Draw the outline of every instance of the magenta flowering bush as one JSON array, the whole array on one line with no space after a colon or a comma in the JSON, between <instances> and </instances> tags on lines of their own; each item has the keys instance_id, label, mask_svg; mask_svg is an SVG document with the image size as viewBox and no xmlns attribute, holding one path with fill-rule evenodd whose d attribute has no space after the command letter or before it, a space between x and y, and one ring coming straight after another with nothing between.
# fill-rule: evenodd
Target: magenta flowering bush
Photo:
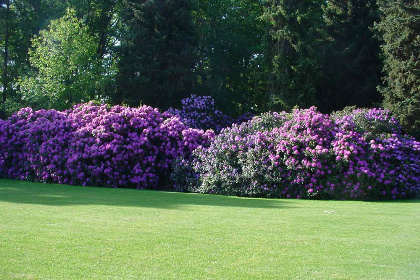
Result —
<instances>
[{"instance_id":1,"label":"magenta flowering bush","mask_svg":"<svg viewBox=\"0 0 420 280\"><path fill-rule=\"evenodd\" d=\"M52 110L43 110L34 112L28 108L23 109L12 116L9 120L0 122L0 174L4 177L25 180L111 187L151 188L166 187L172 163L178 157L188 158L194 149L209 142L214 136L214 132L188 128L178 117L160 113L157 109L146 106L138 108L129 108L118 106L95 105L90 103L78 105L74 109L63 112Z\"/></svg>"},{"instance_id":2,"label":"magenta flowering bush","mask_svg":"<svg viewBox=\"0 0 420 280\"><path fill-rule=\"evenodd\" d=\"M378 109L350 111L346 113L337 113L332 117L320 113L313 107L305 110L294 110L291 114L281 113L276 126L262 126L261 117L256 117L252 120L239 126L233 126L222 131L214 140L208 148L199 148L194 152L195 158L191 164L198 177L196 185L189 187L192 191L232 195L247 196L337 199L391 199L414 197L420 190L420 143L411 138L401 135L398 124L386 111Z\"/></svg>"}]
</instances>

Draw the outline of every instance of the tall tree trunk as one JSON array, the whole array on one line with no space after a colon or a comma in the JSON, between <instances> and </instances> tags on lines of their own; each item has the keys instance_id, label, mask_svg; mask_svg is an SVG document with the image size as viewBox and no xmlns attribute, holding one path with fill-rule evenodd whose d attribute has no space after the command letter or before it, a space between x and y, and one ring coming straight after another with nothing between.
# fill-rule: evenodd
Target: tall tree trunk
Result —
<instances>
[{"instance_id":1,"label":"tall tree trunk","mask_svg":"<svg viewBox=\"0 0 420 280\"><path fill-rule=\"evenodd\" d=\"M1 111L1 116L4 120L6 114L5 109L5 104L7 96L8 82L8 71L9 49L9 35L10 37L9 31L10 9L10 0L5 0L6 7L5 28L5 44L4 55L3 76L3 88L2 101L3 107Z\"/></svg>"},{"instance_id":2,"label":"tall tree trunk","mask_svg":"<svg viewBox=\"0 0 420 280\"><path fill-rule=\"evenodd\" d=\"M115 6L118 4L115 2L110 4L112 5L110 6L105 6L105 4L102 8L100 20L102 27L100 30L99 35L99 41L97 51L98 54L101 59L103 58L106 52L108 47L109 41L108 35L115 8Z\"/></svg>"}]
</instances>

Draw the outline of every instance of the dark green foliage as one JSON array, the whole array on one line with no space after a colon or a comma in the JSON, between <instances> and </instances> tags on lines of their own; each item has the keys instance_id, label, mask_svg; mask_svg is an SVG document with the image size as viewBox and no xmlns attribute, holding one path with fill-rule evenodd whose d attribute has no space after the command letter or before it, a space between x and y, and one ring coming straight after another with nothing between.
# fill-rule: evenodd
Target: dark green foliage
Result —
<instances>
[{"instance_id":1,"label":"dark green foliage","mask_svg":"<svg viewBox=\"0 0 420 280\"><path fill-rule=\"evenodd\" d=\"M96 37L98 42L97 53L102 57L109 52L109 45L111 41L110 35L116 35L111 33L114 32L113 28L116 23L116 17L115 13L121 8L119 4L122 1L114 0L92 0L88 1L84 0L70 0L70 5L76 10L78 17L82 18L87 26L88 26L92 35Z\"/></svg>"},{"instance_id":2,"label":"dark green foliage","mask_svg":"<svg viewBox=\"0 0 420 280\"><path fill-rule=\"evenodd\" d=\"M396 1L380 1L380 7L383 15L382 20L378 25L378 29L383 35L383 43L382 48L385 60L384 73L385 86L381 87L380 90L384 97L384 107L390 110L394 115L398 117L402 125L409 131L420 137L420 3L416 0L398 0Z\"/></svg>"},{"instance_id":3,"label":"dark green foliage","mask_svg":"<svg viewBox=\"0 0 420 280\"><path fill-rule=\"evenodd\" d=\"M165 109L172 106L178 107L180 100L190 95L194 83L196 79L194 68L197 62L196 51L196 40L191 13L193 5L191 0L155 0L132 1L126 0L124 4L124 8L121 14L122 21L126 24L126 31L122 34L120 47L118 53L120 59L117 80L117 91L113 99L113 103L125 103L129 105L136 106L141 103Z\"/></svg>"},{"instance_id":4,"label":"dark green foliage","mask_svg":"<svg viewBox=\"0 0 420 280\"><path fill-rule=\"evenodd\" d=\"M38 31L38 27L43 20L43 13L40 11L41 7L41 0L36 0L32 1L26 0L17 1L9 0L0 0L0 47L1 55L0 60L1 62L0 77L2 93L2 105L1 112L3 116L7 115L19 108L17 103L18 97L16 84L18 77L28 69L29 59L28 50L30 46L30 40L34 33Z\"/></svg>"},{"instance_id":5,"label":"dark green foliage","mask_svg":"<svg viewBox=\"0 0 420 280\"><path fill-rule=\"evenodd\" d=\"M327 2L324 8L325 12L327 39L323 48L324 56L323 70L324 74L324 79L317 96L320 110L326 112L330 112L334 110L339 110L347 106L355 105L359 107L369 107L381 101L381 97L376 88L380 80L382 64L379 55L380 51L379 46L379 41L375 39L373 30L374 22L379 22L378 8L376 4L376 0L351 0L347 1L339 0L332 0Z\"/></svg>"},{"instance_id":6,"label":"dark green foliage","mask_svg":"<svg viewBox=\"0 0 420 280\"><path fill-rule=\"evenodd\" d=\"M317 0L273 0L268 1L264 17L269 22L270 26L268 42L268 54L271 65L271 74L268 85L268 96L269 108L276 109L289 109L297 105L303 107L308 107L315 104L315 95L321 76L321 65L320 48L323 38L323 27L324 23L322 15L322 3L325 1Z\"/></svg>"},{"instance_id":7,"label":"dark green foliage","mask_svg":"<svg viewBox=\"0 0 420 280\"><path fill-rule=\"evenodd\" d=\"M199 63L197 69L199 78L196 90L198 94L211 95L223 111L239 114L249 111L263 110L263 99L266 86L264 76L265 72L264 59L264 48L263 43L266 24L261 18L263 11L261 1L257 0L232 0L228 1L212 0L198 1L194 14L194 19L197 29L199 48Z\"/></svg>"}]
</instances>

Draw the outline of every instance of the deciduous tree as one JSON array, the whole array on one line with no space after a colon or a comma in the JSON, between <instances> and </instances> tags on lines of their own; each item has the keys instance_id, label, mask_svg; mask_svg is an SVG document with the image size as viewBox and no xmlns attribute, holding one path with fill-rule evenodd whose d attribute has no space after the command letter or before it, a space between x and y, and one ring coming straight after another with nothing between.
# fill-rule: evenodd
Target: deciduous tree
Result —
<instances>
[{"instance_id":1,"label":"deciduous tree","mask_svg":"<svg viewBox=\"0 0 420 280\"><path fill-rule=\"evenodd\" d=\"M105 71L104 67L97 52L98 41L89 34L87 26L83 24L81 20L76 17L74 10L69 9L63 17L57 20L53 20L47 29L41 31L39 35L34 37L32 41L33 48L30 52L30 61L33 68L32 72L28 75L24 77L20 83L24 101L35 108L48 108L63 109L68 108L75 104L88 101L94 99L101 99L105 83L108 77L104 75Z\"/></svg>"}]
</instances>

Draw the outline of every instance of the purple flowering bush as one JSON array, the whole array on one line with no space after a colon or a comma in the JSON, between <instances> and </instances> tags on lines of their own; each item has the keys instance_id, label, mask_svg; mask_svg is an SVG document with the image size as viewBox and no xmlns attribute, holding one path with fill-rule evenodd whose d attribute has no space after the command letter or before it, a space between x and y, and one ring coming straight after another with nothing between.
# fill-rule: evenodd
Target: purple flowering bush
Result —
<instances>
[{"instance_id":1,"label":"purple flowering bush","mask_svg":"<svg viewBox=\"0 0 420 280\"><path fill-rule=\"evenodd\" d=\"M31 108L24 108L0 125L1 136L0 143L0 176L9 178L36 181L68 183L60 179L67 176L67 170L64 168L66 157L68 153L68 144L71 137L71 124L68 122L64 113L53 110L42 110L33 112Z\"/></svg>"},{"instance_id":2,"label":"purple flowering bush","mask_svg":"<svg viewBox=\"0 0 420 280\"><path fill-rule=\"evenodd\" d=\"M209 142L214 136L214 132L195 129L188 127L176 116L161 113L156 109L146 106L138 108L129 108L118 106L95 105L90 103L76 106L71 110L60 112L53 110L42 110L34 112L29 108L22 109L6 121L0 121L0 175L4 177L24 180L110 187L155 188L166 186L173 161L180 157L188 158L194 149Z\"/></svg>"},{"instance_id":3,"label":"purple flowering bush","mask_svg":"<svg viewBox=\"0 0 420 280\"><path fill-rule=\"evenodd\" d=\"M191 128L182 117L169 112L162 113L148 106L134 108L90 104L79 104L68 111L22 109L7 120L0 120L0 177L33 181L111 187L146 188L259 197L376 200L410 198L420 194L420 143L402 133L398 122L382 109L348 109L328 115L322 114L314 108L277 113L265 113L243 123L220 129L220 133L216 136L214 131Z\"/></svg>"},{"instance_id":4,"label":"purple flowering bush","mask_svg":"<svg viewBox=\"0 0 420 280\"><path fill-rule=\"evenodd\" d=\"M247 187L251 180L248 180L243 177L238 175L238 171L242 165L245 168L257 162L251 160L245 162L248 150L255 146L257 134L264 133L282 125L285 121L287 117L287 113L265 113L256 117L251 121L240 124L234 124L230 127L223 129L209 146L202 146L197 148L189 160L176 161L171 175L176 190L207 193L215 193L233 195L243 195L241 189ZM260 179L256 177L252 181L257 181ZM251 177L256 174L248 174ZM232 191L238 188L238 192ZM261 173L266 174L262 169Z\"/></svg>"},{"instance_id":5,"label":"purple flowering bush","mask_svg":"<svg viewBox=\"0 0 420 280\"><path fill-rule=\"evenodd\" d=\"M246 196L336 199L387 199L408 198L416 195L420 190L420 143L411 138L401 135L398 123L385 111L380 109L362 110L352 110L335 114L331 117L320 113L314 107L304 110L294 110L291 114L281 113L276 116L276 125L264 125L263 117L256 117L247 123L226 128L217 136L208 148L200 147L194 153L195 157L191 164L197 178L195 185L186 188L196 192Z\"/></svg>"},{"instance_id":6,"label":"purple flowering bush","mask_svg":"<svg viewBox=\"0 0 420 280\"><path fill-rule=\"evenodd\" d=\"M167 112L180 117L184 123L193 128L201 129L205 130L212 129L217 133L221 131L221 129L230 125L233 123L233 119L215 108L215 104L214 100L209 96L201 96L191 95L191 97L183 99L181 102L182 104L182 109L176 109L170 108Z\"/></svg>"},{"instance_id":7,"label":"purple flowering bush","mask_svg":"<svg viewBox=\"0 0 420 280\"><path fill-rule=\"evenodd\" d=\"M182 105L182 109L175 109L171 108L166 112L180 117L185 124L193 128L206 130L211 129L218 133L224 128L231 126L234 123L239 124L250 120L255 115L249 112L242 115L235 119L227 115L216 109L214 99L210 96L202 96L190 95L192 96L181 101Z\"/></svg>"}]
</instances>

